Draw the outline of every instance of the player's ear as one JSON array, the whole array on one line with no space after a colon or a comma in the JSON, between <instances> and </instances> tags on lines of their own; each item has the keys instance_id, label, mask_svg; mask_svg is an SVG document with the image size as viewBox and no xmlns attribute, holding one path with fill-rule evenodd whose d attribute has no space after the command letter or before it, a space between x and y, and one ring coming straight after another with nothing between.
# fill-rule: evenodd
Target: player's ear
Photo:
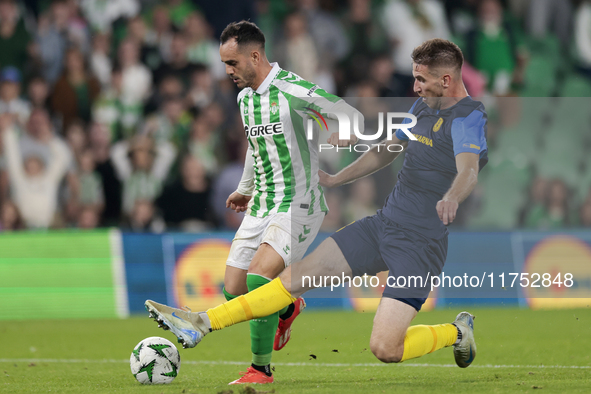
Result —
<instances>
[{"instance_id":1,"label":"player's ear","mask_svg":"<svg viewBox=\"0 0 591 394\"><path fill-rule=\"evenodd\" d=\"M444 74L442 77L442 85L444 88L448 88L450 86L452 77L450 74Z\"/></svg>"},{"instance_id":2,"label":"player's ear","mask_svg":"<svg viewBox=\"0 0 591 394\"><path fill-rule=\"evenodd\" d=\"M251 52L251 59L252 63L256 66L260 62L261 58L260 52L258 50L254 50L252 51Z\"/></svg>"}]
</instances>

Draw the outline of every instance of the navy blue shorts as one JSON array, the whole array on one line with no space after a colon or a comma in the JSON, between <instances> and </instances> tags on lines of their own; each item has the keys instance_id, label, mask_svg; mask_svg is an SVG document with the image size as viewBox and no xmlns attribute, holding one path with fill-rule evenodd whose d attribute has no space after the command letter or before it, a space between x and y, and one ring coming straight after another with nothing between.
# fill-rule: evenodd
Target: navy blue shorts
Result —
<instances>
[{"instance_id":1,"label":"navy blue shorts","mask_svg":"<svg viewBox=\"0 0 591 394\"><path fill-rule=\"evenodd\" d=\"M446 259L448 242L447 233L440 239L434 239L426 238L417 232L403 227L393 222L379 211L376 215L370 216L354 222L331 235L339 247L352 270L353 276L374 275L383 271L388 271L389 280L384 289L382 296L397 299L420 310L429 295L432 276L438 276L441 272ZM390 280L394 276L396 282Z\"/></svg>"}]
</instances>

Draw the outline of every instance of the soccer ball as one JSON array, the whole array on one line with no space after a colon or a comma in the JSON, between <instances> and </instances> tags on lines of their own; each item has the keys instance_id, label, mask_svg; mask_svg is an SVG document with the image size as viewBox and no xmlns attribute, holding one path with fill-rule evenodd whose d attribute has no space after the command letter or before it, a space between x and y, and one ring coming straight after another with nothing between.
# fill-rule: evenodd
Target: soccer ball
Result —
<instances>
[{"instance_id":1,"label":"soccer ball","mask_svg":"<svg viewBox=\"0 0 591 394\"><path fill-rule=\"evenodd\" d=\"M143 384L167 384L172 382L177 375L180 368L180 356L178 351L174 344L168 340L160 337L150 337L139 342L132 352L130 358L131 371L137 381Z\"/></svg>"}]
</instances>

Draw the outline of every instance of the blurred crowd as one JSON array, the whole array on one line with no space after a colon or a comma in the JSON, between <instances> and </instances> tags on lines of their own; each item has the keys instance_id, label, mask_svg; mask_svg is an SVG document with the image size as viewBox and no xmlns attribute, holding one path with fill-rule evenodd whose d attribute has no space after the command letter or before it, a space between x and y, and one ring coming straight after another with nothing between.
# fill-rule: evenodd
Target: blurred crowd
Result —
<instances>
[{"instance_id":1,"label":"blurred crowd","mask_svg":"<svg viewBox=\"0 0 591 394\"><path fill-rule=\"evenodd\" d=\"M413 97L410 55L414 47L433 37L448 38L459 44L465 54L464 80L471 96L483 99L489 110L490 173L462 208L455 228L522 228L554 229L591 226L590 160L584 153L590 143L588 102L577 98L578 107L559 103L560 97L591 97L591 1L557 0L215 0L0 0L0 230L118 226L133 231L237 229L243 217L225 208L225 200L237 185L243 170L246 141L236 103L237 90L219 59L217 38L228 23L245 19L255 21L266 35L268 59L335 94L350 97ZM322 228L328 232L378 209L395 182L401 159L386 170L326 195L330 211ZM561 149L578 149L579 156L563 151L545 156L554 140L552 124L564 137L570 128L560 129L558 117L547 117L549 109L563 106L567 118L580 107L581 124ZM327 171L336 171L356 158L353 153L322 164ZM544 97L544 101L532 106L525 97ZM530 145L512 150L508 140Z\"/></svg>"}]
</instances>

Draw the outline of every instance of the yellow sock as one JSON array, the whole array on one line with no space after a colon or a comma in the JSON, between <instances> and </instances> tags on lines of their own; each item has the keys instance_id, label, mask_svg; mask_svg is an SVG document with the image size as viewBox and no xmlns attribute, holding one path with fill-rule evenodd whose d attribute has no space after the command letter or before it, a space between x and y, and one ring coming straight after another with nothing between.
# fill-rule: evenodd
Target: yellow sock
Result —
<instances>
[{"instance_id":1,"label":"yellow sock","mask_svg":"<svg viewBox=\"0 0 591 394\"><path fill-rule=\"evenodd\" d=\"M406 333L404 341L404 349L403 356L401 361L419 357L445 347L453 345L457 339L457 328L451 324L431 325L417 325L409 327Z\"/></svg>"},{"instance_id":2,"label":"yellow sock","mask_svg":"<svg viewBox=\"0 0 591 394\"><path fill-rule=\"evenodd\" d=\"M244 295L210 309L206 312L211 322L212 330L218 330L244 321L267 316L284 308L296 300L285 288L278 277L272 281Z\"/></svg>"}]
</instances>

